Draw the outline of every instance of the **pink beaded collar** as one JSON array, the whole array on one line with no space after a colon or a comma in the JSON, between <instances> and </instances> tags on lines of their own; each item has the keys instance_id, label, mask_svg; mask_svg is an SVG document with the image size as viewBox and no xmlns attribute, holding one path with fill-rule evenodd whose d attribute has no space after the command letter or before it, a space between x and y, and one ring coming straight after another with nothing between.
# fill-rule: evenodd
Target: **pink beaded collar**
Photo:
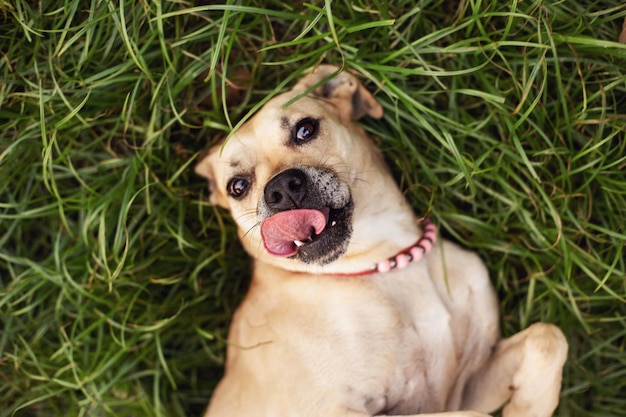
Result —
<instances>
[{"instance_id":1,"label":"pink beaded collar","mask_svg":"<svg viewBox=\"0 0 626 417\"><path fill-rule=\"evenodd\" d=\"M369 269L351 273L337 273L331 274L337 276L358 276L389 272L394 269L402 269L408 266L412 262L416 262L422 259L424 255L431 250L437 239L437 228L429 219L425 219L422 224L423 235L411 246L402 250L394 256L386 259L375 264Z\"/></svg>"}]
</instances>

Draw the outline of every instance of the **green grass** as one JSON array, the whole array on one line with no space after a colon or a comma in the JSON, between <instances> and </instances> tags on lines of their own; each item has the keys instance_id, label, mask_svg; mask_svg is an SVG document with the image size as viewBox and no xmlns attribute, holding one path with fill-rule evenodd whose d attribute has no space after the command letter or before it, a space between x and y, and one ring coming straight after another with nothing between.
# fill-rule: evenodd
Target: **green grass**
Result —
<instances>
[{"instance_id":1,"label":"green grass","mask_svg":"<svg viewBox=\"0 0 626 417\"><path fill-rule=\"evenodd\" d=\"M44 1L0 0L0 416L189 416L201 413L220 374L229 318L246 288L250 268L227 214L206 204L206 184L191 171L203 147L217 141L268 97L289 86L305 68L323 61L358 70L386 110L383 121L363 121L382 147L402 187L418 214L430 212L443 234L480 253L488 265L501 298L502 330L508 336L539 319L562 327L571 345L558 416L626 416L626 271L624 249L626 238L626 45L616 43L626 11L621 1L435 1L282 3L254 1L219 5L177 1ZM242 101L227 106L219 94L232 80L245 87ZM233 79L237 68L250 73L250 82Z\"/></svg>"}]
</instances>

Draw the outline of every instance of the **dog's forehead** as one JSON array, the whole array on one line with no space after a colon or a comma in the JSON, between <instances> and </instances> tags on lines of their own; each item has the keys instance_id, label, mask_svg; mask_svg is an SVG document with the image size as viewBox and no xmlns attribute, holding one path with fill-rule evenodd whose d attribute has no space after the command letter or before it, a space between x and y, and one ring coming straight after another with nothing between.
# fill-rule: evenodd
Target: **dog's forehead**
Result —
<instances>
[{"instance_id":1,"label":"dog's forehead","mask_svg":"<svg viewBox=\"0 0 626 417\"><path fill-rule=\"evenodd\" d=\"M217 170L216 176L225 179L235 174L248 175L262 173L264 169L274 169L284 164L285 155L291 155L299 150L289 145L296 125L304 119L310 118L325 122L321 132L327 132L332 129L325 125L329 123L339 123L336 108L326 100L310 96L297 97L299 93L295 91L289 91L270 100L249 120L233 133L225 145L216 152L212 161ZM305 155L299 155L301 162Z\"/></svg>"},{"instance_id":2,"label":"dog's forehead","mask_svg":"<svg viewBox=\"0 0 626 417\"><path fill-rule=\"evenodd\" d=\"M256 130L265 128L268 124L274 125L276 128L287 129L303 118L307 117L314 118L320 118L333 113L333 106L326 100L310 96L305 96L299 97L296 92L292 91L281 95L269 101L253 118L250 122Z\"/></svg>"},{"instance_id":3,"label":"dog's forehead","mask_svg":"<svg viewBox=\"0 0 626 417\"><path fill-rule=\"evenodd\" d=\"M247 158L265 150L270 150L275 146L283 146L289 139L293 127L300 121L306 118L323 119L333 118L332 106L325 101L305 96L293 102L289 103L297 94L290 92L277 97L271 100L248 121L235 132L224 148L224 154L230 159L242 159Z\"/></svg>"}]
</instances>

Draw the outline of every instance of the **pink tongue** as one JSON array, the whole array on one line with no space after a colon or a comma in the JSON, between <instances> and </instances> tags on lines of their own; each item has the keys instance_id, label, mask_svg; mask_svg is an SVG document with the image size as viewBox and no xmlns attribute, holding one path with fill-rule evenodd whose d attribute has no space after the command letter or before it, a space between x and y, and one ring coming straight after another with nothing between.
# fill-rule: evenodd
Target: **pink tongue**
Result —
<instances>
[{"instance_id":1,"label":"pink tongue","mask_svg":"<svg viewBox=\"0 0 626 417\"><path fill-rule=\"evenodd\" d=\"M294 255L298 252L298 247L293 241L306 241L311 238L314 234L320 234L324 229L328 220L328 208L323 211L309 209L298 209L280 212L264 220L261 225L261 235L263 240L264 246L269 253L276 256L286 257Z\"/></svg>"}]
</instances>

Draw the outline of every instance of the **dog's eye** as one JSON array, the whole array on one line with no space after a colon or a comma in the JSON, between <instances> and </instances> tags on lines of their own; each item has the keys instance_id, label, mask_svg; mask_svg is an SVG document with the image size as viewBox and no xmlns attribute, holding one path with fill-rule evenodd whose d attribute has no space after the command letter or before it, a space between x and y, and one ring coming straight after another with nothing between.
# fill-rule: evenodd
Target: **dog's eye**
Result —
<instances>
[{"instance_id":1,"label":"dog's eye","mask_svg":"<svg viewBox=\"0 0 626 417\"><path fill-rule=\"evenodd\" d=\"M237 199L244 197L250 187L250 181L244 178L235 177L230 180L227 185L227 191L230 196Z\"/></svg>"},{"instance_id":2,"label":"dog's eye","mask_svg":"<svg viewBox=\"0 0 626 417\"><path fill-rule=\"evenodd\" d=\"M297 123L294 129L293 134L293 139L296 144L302 144L307 142L315 138L318 132L319 121L314 119L309 118L305 118Z\"/></svg>"}]
</instances>

